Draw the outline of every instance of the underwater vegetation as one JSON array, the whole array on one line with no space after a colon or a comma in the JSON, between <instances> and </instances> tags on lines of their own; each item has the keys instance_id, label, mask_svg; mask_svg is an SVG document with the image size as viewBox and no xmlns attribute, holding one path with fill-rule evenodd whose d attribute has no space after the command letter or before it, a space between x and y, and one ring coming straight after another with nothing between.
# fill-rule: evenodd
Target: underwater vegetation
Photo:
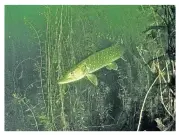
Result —
<instances>
[{"instance_id":1,"label":"underwater vegetation","mask_svg":"<svg viewBox=\"0 0 179 135\"><path fill-rule=\"evenodd\" d=\"M175 98L175 15L175 6L159 5L161 6L79 6L61 6L6 6L5 9L5 97L5 130L10 131L119 131L175 131L175 119L176 111L175 107L176 103ZM25 12L18 12L23 10Z\"/></svg>"}]
</instances>

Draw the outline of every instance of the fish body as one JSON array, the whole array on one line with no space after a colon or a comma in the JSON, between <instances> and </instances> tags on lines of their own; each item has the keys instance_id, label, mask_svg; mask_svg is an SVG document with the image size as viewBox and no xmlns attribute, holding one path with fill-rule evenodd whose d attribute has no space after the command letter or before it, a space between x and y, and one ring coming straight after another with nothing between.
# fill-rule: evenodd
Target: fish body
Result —
<instances>
[{"instance_id":1,"label":"fish body","mask_svg":"<svg viewBox=\"0 0 179 135\"><path fill-rule=\"evenodd\" d=\"M73 82L81 79L87 76L87 77L93 84L97 85L97 80L96 76L92 74L94 72L104 67L106 67L109 69L116 69L117 64L113 62L115 61L121 57L124 51L124 48L121 46L117 44L116 44L112 46L95 53L91 55L85 59L75 66L69 71L66 74L63 78L59 80L59 84L63 84Z\"/></svg>"}]
</instances>

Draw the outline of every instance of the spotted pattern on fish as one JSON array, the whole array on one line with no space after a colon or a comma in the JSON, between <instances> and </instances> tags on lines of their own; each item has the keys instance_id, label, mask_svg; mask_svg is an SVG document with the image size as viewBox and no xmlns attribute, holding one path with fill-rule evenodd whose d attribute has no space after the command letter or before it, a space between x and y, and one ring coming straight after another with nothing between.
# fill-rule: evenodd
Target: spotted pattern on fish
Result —
<instances>
[{"instance_id":1,"label":"spotted pattern on fish","mask_svg":"<svg viewBox=\"0 0 179 135\"><path fill-rule=\"evenodd\" d=\"M92 73L108 65L110 65L108 64L120 58L123 53L123 49L120 45L116 44L117 45L114 45L110 47L95 53L94 54L90 56L86 59L79 63L79 65L83 65L85 63L90 70L89 69L88 73Z\"/></svg>"},{"instance_id":2,"label":"spotted pattern on fish","mask_svg":"<svg viewBox=\"0 0 179 135\"><path fill-rule=\"evenodd\" d=\"M59 84L63 84L75 81L81 79L87 75L92 73L108 65L118 59L123 55L124 49L123 47L117 44L116 44L112 46L95 53L91 55L82 61L77 65L70 70L61 80L60 78Z\"/></svg>"}]
</instances>

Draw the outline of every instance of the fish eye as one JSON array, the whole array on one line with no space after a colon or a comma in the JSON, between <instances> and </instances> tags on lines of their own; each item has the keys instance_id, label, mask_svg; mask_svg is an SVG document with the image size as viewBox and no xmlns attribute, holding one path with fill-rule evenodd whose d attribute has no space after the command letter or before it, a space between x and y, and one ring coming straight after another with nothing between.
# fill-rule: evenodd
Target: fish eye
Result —
<instances>
[{"instance_id":1,"label":"fish eye","mask_svg":"<svg viewBox=\"0 0 179 135\"><path fill-rule=\"evenodd\" d=\"M71 73L69 74L73 76L75 74L73 72L69 72Z\"/></svg>"}]
</instances>

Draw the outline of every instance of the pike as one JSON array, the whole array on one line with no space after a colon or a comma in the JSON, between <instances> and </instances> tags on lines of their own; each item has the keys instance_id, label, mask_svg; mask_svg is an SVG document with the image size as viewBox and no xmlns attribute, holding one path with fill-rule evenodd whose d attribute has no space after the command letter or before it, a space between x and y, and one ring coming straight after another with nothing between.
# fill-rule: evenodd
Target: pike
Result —
<instances>
[{"instance_id":1,"label":"pike","mask_svg":"<svg viewBox=\"0 0 179 135\"><path fill-rule=\"evenodd\" d=\"M112 46L95 53L91 55L85 59L80 62L80 63L75 66L70 70L60 79L58 83L60 84L64 84L73 82L81 79L85 77L87 77L90 82L92 82L96 87L98 84L97 77L93 74L91 74L98 70L104 67L105 67L110 70L113 69L113 70L117 70L118 69L118 65L114 62L122 56L124 52L124 48L121 46L117 44L116 44Z\"/></svg>"}]
</instances>

